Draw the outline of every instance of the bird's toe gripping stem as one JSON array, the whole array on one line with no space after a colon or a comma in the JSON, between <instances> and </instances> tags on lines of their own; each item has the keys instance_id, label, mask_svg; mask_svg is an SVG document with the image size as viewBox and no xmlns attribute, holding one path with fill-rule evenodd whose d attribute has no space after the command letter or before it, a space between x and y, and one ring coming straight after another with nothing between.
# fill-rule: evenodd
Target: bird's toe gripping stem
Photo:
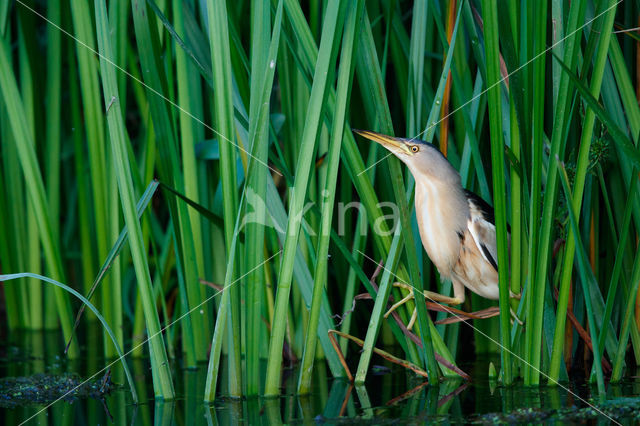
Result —
<instances>
[{"instance_id":1,"label":"bird's toe gripping stem","mask_svg":"<svg viewBox=\"0 0 640 426\"><path fill-rule=\"evenodd\" d=\"M413 287L407 284L399 282L395 282L392 286L410 291L409 293L399 301L393 304L385 314L384 317L387 318L399 307L408 302L409 300L414 299L414 291ZM454 305L458 305L462 303L462 300L454 297L453 298L425 290L423 293L425 297L428 301L444 303ZM411 330L417 318L417 311L414 307L409 323L407 325L407 329Z\"/></svg>"}]
</instances>

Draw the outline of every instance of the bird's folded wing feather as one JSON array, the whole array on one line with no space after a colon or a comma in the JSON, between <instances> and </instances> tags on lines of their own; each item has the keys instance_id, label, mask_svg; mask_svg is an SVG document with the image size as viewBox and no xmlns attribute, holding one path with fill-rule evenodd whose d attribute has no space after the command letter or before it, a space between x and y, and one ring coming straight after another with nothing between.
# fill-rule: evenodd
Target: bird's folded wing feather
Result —
<instances>
[{"instance_id":1,"label":"bird's folded wing feather","mask_svg":"<svg viewBox=\"0 0 640 426\"><path fill-rule=\"evenodd\" d=\"M497 252L496 229L492 219L493 213L490 206L476 195L468 191L465 191L467 196L470 210L470 217L468 223L468 229L474 240L475 244L485 260L492 265L497 272Z\"/></svg>"}]
</instances>

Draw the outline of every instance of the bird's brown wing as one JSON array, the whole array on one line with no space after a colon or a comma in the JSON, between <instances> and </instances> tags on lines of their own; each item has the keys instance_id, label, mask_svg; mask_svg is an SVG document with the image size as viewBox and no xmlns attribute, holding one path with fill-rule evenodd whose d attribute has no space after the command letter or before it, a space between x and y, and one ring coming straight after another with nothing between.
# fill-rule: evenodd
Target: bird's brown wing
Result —
<instances>
[{"instance_id":1,"label":"bird's brown wing","mask_svg":"<svg viewBox=\"0 0 640 426\"><path fill-rule=\"evenodd\" d=\"M496 233L493 210L487 203L475 194L469 191L465 190L470 210L470 217L467 225L477 247L485 260L497 271L497 250Z\"/></svg>"},{"instance_id":2,"label":"bird's brown wing","mask_svg":"<svg viewBox=\"0 0 640 426\"><path fill-rule=\"evenodd\" d=\"M488 222L493 225L495 224L494 210L492 206L487 203L486 201L476 194L464 188L464 192L471 208L475 208L481 215Z\"/></svg>"}]
</instances>

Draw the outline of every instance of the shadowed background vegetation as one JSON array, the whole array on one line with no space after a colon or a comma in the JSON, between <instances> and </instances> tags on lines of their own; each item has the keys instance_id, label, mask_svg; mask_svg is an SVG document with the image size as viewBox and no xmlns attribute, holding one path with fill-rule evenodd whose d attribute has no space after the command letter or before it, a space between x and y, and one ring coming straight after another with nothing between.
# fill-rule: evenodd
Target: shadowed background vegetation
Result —
<instances>
[{"instance_id":1,"label":"shadowed background vegetation","mask_svg":"<svg viewBox=\"0 0 640 426\"><path fill-rule=\"evenodd\" d=\"M173 362L187 369L208 362L204 399L210 402L220 395L278 395L283 365L301 362L298 392L309 392L313 368L327 368L333 377L346 377L339 353L356 369L355 382L365 381L375 347L384 347L435 381L464 374L454 365L475 355L500 354L502 382L554 383L585 371L602 392L606 378L619 382L626 366L640 361L639 255L640 201L637 196L640 128L638 42L635 32L638 2L538 0L534 1L444 0L408 2L388 0L312 0L302 6L294 0L226 2L222 0L42 1L19 0L0 2L0 273L31 273L3 277L2 300L9 330L61 328L68 357L103 355L107 358L150 356L156 398L174 398ZM433 323L452 314L428 314L422 296L399 310L400 321L382 318L389 300L403 297L394 280L449 295L451 283L442 282L422 248L413 213L413 181L399 161L375 144L353 138L351 126L434 142L460 172L463 184L495 207L501 282L500 317L470 322L473 326ZM92 304L78 321L103 321L104 340L73 330L82 302ZM342 338L333 346L328 331L334 329L362 339L363 350ZM493 304L472 294L463 311L481 310ZM404 329L415 305L419 309L413 334ZM399 214L392 218L382 202L395 202ZM374 300L355 303L358 293L368 293ZM380 260L383 267L375 282L369 280ZM524 324L510 322L510 306ZM521 300L508 300L509 291L522 294Z\"/></svg>"}]
</instances>

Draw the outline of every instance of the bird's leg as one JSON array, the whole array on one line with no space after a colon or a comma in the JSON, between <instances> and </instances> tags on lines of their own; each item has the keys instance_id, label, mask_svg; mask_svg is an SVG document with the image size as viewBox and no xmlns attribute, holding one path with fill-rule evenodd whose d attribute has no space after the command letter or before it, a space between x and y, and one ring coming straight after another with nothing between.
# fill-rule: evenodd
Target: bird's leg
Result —
<instances>
[{"instance_id":1,"label":"bird's leg","mask_svg":"<svg viewBox=\"0 0 640 426\"><path fill-rule=\"evenodd\" d=\"M445 296L438 293L432 292L424 289L423 293L425 297L430 301L432 301L454 305L458 305L464 302L464 296L460 297L458 294L456 297ZM409 285L404 283L397 282L393 284L396 287L405 289L413 292L413 287ZM405 300L407 298L403 299L403 304L410 299Z\"/></svg>"},{"instance_id":2,"label":"bird's leg","mask_svg":"<svg viewBox=\"0 0 640 426\"><path fill-rule=\"evenodd\" d=\"M458 305L464 302L464 286L462 296L455 295L458 297L452 297L446 296L433 292L427 290L423 291L424 296L430 301L432 301L454 305ZM394 312L397 308L414 298L413 287L405 283L395 282L393 286L409 290L409 294L401 300L397 302L385 313L384 317L386 318ZM410 330L415 322L418 314L414 308L409 324L407 328Z\"/></svg>"},{"instance_id":3,"label":"bird's leg","mask_svg":"<svg viewBox=\"0 0 640 426\"><path fill-rule=\"evenodd\" d=\"M445 303L451 305L460 305L464 301L457 297L453 297L445 296L440 294L424 290L424 296L430 301Z\"/></svg>"}]
</instances>

